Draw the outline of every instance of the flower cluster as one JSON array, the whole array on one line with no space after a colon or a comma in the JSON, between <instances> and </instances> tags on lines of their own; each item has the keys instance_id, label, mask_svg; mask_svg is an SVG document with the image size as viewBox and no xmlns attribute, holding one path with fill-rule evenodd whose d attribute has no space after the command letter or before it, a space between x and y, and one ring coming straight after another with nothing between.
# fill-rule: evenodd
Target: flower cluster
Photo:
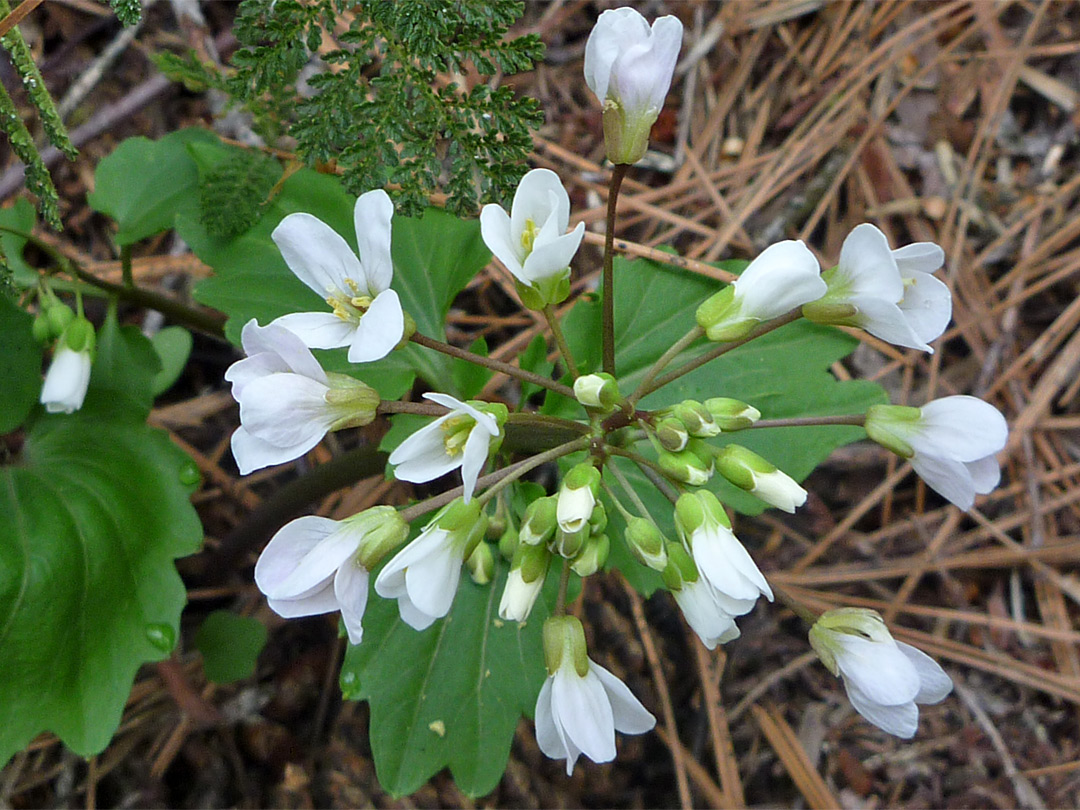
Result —
<instances>
[{"instance_id":1,"label":"flower cluster","mask_svg":"<svg viewBox=\"0 0 1080 810\"><path fill-rule=\"evenodd\" d=\"M623 683L590 658L581 622L567 613L568 581L601 571L615 545L661 578L692 630L710 650L739 636L738 619L775 594L737 534L723 496L736 488L765 504L793 514L809 497L797 479L751 448L767 446L734 435L787 424L726 393L643 408L640 403L684 370L797 319L859 328L894 345L929 352L952 316L949 288L931 274L945 262L941 248L925 242L894 250L877 227L859 224L844 241L836 266L825 269L804 242L787 240L765 248L738 277L685 315L689 333L630 387L610 363L580 375L552 309L569 295L572 264L584 237L584 223L571 227L570 196L554 172L538 168L523 175L509 213L495 203L482 208L479 228L486 246L513 278L521 303L547 317L568 377L538 381L577 410L577 418L530 413L524 401L512 416L506 404L425 392L425 402L385 403L367 382L325 371L310 350L344 348L353 364L380 360L408 340L461 357L462 352L418 333L394 290L391 239L392 203L380 189L360 196L353 211L359 257L341 235L309 214L289 214L272 233L286 264L331 310L285 314L263 327L250 321L241 334L245 354L226 374L240 407L241 426L233 437L233 452L242 473L300 458L332 431L366 425L383 412L431 416L431 421L391 447L388 464L399 481L425 485L452 473L459 488L400 510L379 505L343 521L302 517L275 533L256 565L255 578L273 610L285 618L339 611L350 643L361 644L371 574L377 596L396 600L401 620L419 632L450 614L466 566L476 587L501 587L499 622L527 623L549 580L558 579L557 594L544 605L543 644L548 676L536 701L536 733L540 749L572 770L580 754L600 763L615 758L616 731L639 735L656 721ZM903 457L933 489L964 510L996 484L1000 474L994 454L1006 444L1007 428L999 411L973 397L951 396L917 407L877 405L867 412L801 423L861 425L871 439ZM585 79L602 103L608 158L630 164L643 155L679 56L682 26L673 16L649 24L631 8L603 13L585 49ZM943 700L952 683L926 655L893 639L879 617L865 610L828 612L814 624L809 640L827 667L841 678L853 706L878 727L903 737L915 734L918 704ZM516 484L528 471L557 460L563 473L556 489L539 497ZM545 449L512 465L512 451L550 435ZM640 496L652 484L672 502L661 509ZM693 347L697 359L664 375L665 367ZM409 522L435 512L411 542Z\"/></svg>"}]
</instances>

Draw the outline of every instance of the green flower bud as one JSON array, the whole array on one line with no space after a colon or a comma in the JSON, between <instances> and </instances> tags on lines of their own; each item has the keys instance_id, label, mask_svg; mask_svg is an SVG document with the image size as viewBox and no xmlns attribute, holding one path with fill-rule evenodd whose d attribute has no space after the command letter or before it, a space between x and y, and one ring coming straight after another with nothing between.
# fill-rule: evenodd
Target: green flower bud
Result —
<instances>
[{"instance_id":1,"label":"green flower bud","mask_svg":"<svg viewBox=\"0 0 1080 810\"><path fill-rule=\"evenodd\" d=\"M583 462L576 465L566 475L558 493L556 516L559 527L565 532L575 533L587 526L594 509L601 479L600 471L589 462Z\"/></svg>"},{"instance_id":2,"label":"green flower bud","mask_svg":"<svg viewBox=\"0 0 1080 810\"><path fill-rule=\"evenodd\" d=\"M674 406L672 410L673 416L684 425L690 436L698 438L709 438L720 433L721 429L714 420L710 412L702 403L692 400L686 400Z\"/></svg>"},{"instance_id":3,"label":"green flower bud","mask_svg":"<svg viewBox=\"0 0 1080 810\"><path fill-rule=\"evenodd\" d=\"M699 306L696 312L696 320L699 326L705 330L707 339L716 342L726 342L741 339L751 332L760 320L742 315L742 307L735 299L735 289L733 285L729 285L709 298Z\"/></svg>"},{"instance_id":4,"label":"green flower bud","mask_svg":"<svg viewBox=\"0 0 1080 810\"><path fill-rule=\"evenodd\" d=\"M735 431L750 427L760 419L761 413L755 408L739 400L723 397L715 397L706 400L703 404L722 431Z\"/></svg>"},{"instance_id":5,"label":"green flower bud","mask_svg":"<svg viewBox=\"0 0 1080 810\"><path fill-rule=\"evenodd\" d=\"M371 423L377 414L377 409L381 400L379 394L372 388L359 380L347 375L327 371L328 389L324 396L325 401L334 408L338 415L330 427L331 431L363 426Z\"/></svg>"},{"instance_id":6,"label":"green flower bud","mask_svg":"<svg viewBox=\"0 0 1080 810\"><path fill-rule=\"evenodd\" d=\"M706 490L699 490L679 496L675 506L675 525L680 538L689 545L691 536L707 523L718 523L727 529L731 529L731 523L722 505L714 494Z\"/></svg>"},{"instance_id":7,"label":"green flower bud","mask_svg":"<svg viewBox=\"0 0 1080 810\"><path fill-rule=\"evenodd\" d=\"M519 545L519 531L507 522L504 530L498 540L499 551L502 557L508 561L512 559Z\"/></svg>"},{"instance_id":8,"label":"green flower bud","mask_svg":"<svg viewBox=\"0 0 1080 810\"><path fill-rule=\"evenodd\" d=\"M655 427L657 437L662 447L669 452L677 453L685 448L689 438L689 434L684 424L679 420L673 417L669 417L660 420Z\"/></svg>"},{"instance_id":9,"label":"green flower bud","mask_svg":"<svg viewBox=\"0 0 1080 810\"><path fill-rule=\"evenodd\" d=\"M52 332L50 323L46 313L40 312L35 317L32 323L32 335L35 341L42 344L47 343L55 337Z\"/></svg>"},{"instance_id":10,"label":"green flower bud","mask_svg":"<svg viewBox=\"0 0 1080 810\"><path fill-rule=\"evenodd\" d=\"M357 552L357 559L363 567L370 571L388 554L398 547L407 539L409 532L409 525L394 507L386 505L380 505L365 510L344 521L353 529L364 535Z\"/></svg>"},{"instance_id":11,"label":"green flower bud","mask_svg":"<svg viewBox=\"0 0 1080 810\"><path fill-rule=\"evenodd\" d=\"M491 544L484 542L479 542L466 560L466 566L474 583L482 586L488 584L494 575L495 563Z\"/></svg>"},{"instance_id":12,"label":"green flower bud","mask_svg":"<svg viewBox=\"0 0 1080 810\"><path fill-rule=\"evenodd\" d=\"M583 627L578 619L570 615L550 617L544 622L543 637L545 664L549 674L553 675L563 666L568 665L573 666L578 676L583 678L588 674L589 666L587 646Z\"/></svg>"},{"instance_id":13,"label":"green flower bud","mask_svg":"<svg viewBox=\"0 0 1080 810\"><path fill-rule=\"evenodd\" d=\"M840 675L835 654L839 651L835 639L841 635L853 635L875 642L890 642L892 637L879 613L873 610L858 608L840 608L827 611L819 617L809 632L809 639L812 647L825 666L835 675Z\"/></svg>"},{"instance_id":14,"label":"green flower bud","mask_svg":"<svg viewBox=\"0 0 1080 810\"><path fill-rule=\"evenodd\" d=\"M668 541L666 548L668 561L662 573L665 586L669 591L679 591L685 583L695 582L699 577L699 572L691 556L681 544Z\"/></svg>"},{"instance_id":15,"label":"green flower bud","mask_svg":"<svg viewBox=\"0 0 1080 810\"><path fill-rule=\"evenodd\" d=\"M865 428L869 438L903 458L911 458L914 454L914 450L909 443L896 432L896 426L918 423L922 418L921 408L891 405L873 405L867 409Z\"/></svg>"},{"instance_id":16,"label":"green flower bud","mask_svg":"<svg viewBox=\"0 0 1080 810\"><path fill-rule=\"evenodd\" d=\"M77 317L68 324L61 338L62 343L75 352L93 352L96 341L93 325L86 319L82 317Z\"/></svg>"},{"instance_id":17,"label":"green flower bud","mask_svg":"<svg viewBox=\"0 0 1080 810\"><path fill-rule=\"evenodd\" d=\"M579 403L587 407L610 411L616 409L623 400L614 377L609 374L600 372L581 376L576 379L573 386L574 394Z\"/></svg>"},{"instance_id":18,"label":"green flower bud","mask_svg":"<svg viewBox=\"0 0 1080 810\"><path fill-rule=\"evenodd\" d=\"M589 527L586 523L582 528L576 531L567 532L561 528L556 530L551 546L553 552L567 559L573 559L580 553L590 535Z\"/></svg>"},{"instance_id":19,"label":"green flower bud","mask_svg":"<svg viewBox=\"0 0 1080 810\"><path fill-rule=\"evenodd\" d=\"M546 547L521 544L515 556L500 602L499 615L504 620L522 622L526 620L540 592L550 564L551 556Z\"/></svg>"},{"instance_id":20,"label":"green flower bud","mask_svg":"<svg viewBox=\"0 0 1080 810\"><path fill-rule=\"evenodd\" d=\"M519 531L519 539L521 543L529 545L537 545L546 543L552 536L557 526L556 516L557 496L546 496L533 501L526 509L521 527Z\"/></svg>"},{"instance_id":21,"label":"green flower bud","mask_svg":"<svg viewBox=\"0 0 1080 810\"><path fill-rule=\"evenodd\" d=\"M701 486L709 480L713 472L713 465L704 463L697 453L688 448L677 453L661 452L658 457L658 463L665 473L674 480L695 486Z\"/></svg>"},{"instance_id":22,"label":"green flower bud","mask_svg":"<svg viewBox=\"0 0 1080 810\"><path fill-rule=\"evenodd\" d=\"M753 494L765 502L790 513L794 513L796 507L805 503L807 492L788 476L762 457L743 447L736 445L727 445L716 454L716 469L731 483Z\"/></svg>"},{"instance_id":23,"label":"green flower bud","mask_svg":"<svg viewBox=\"0 0 1080 810\"><path fill-rule=\"evenodd\" d=\"M598 534L603 532L606 528L608 524L608 517L606 509L601 501L597 501L594 506L592 514L589 520L589 529L591 534Z\"/></svg>"},{"instance_id":24,"label":"green flower bud","mask_svg":"<svg viewBox=\"0 0 1080 810\"><path fill-rule=\"evenodd\" d=\"M43 314L48 325L50 337L55 338L60 337L75 319L75 313L70 307L54 299L54 302L46 308Z\"/></svg>"},{"instance_id":25,"label":"green flower bud","mask_svg":"<svg viewBox=\"0 0 1080 810\"><path fill-rule=\"evenodd\" d=\"M595 573L605 565L610 551L610 540L607 534L603 533L597 534L593 533L586 542L582 550L570 565L571 569L579 576L583 578Z\"/></svg>"},{"instance_id":26,"label":"green flower bud","mask_svg":"<svg viewBox=\"0 0 1080 810\"><path fill-rule=\"evenodd\" d=\"M627 520L627 527L625 536L628 547L636 559L643 564L655 570L662 572L667 565L666 541L662 533L649 519L634 517Z\"/></svg>"}]
</instances>

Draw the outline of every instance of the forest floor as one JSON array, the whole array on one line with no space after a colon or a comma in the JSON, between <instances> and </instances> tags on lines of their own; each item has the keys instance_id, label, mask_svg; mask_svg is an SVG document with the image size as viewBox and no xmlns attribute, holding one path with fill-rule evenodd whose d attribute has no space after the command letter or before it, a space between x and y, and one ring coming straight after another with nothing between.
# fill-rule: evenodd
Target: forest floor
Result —
<instances>
[{"instance_id":1,"label":"forest floor","mask_svg":"<svg viewBox=\"0 0 1080 810\"><path fill-rule=\"evenodd\" d=\"M761 605L742 622L743 637L711 653L703 649L667 599L642 600L613 574L592 590L587 615L611 652L601 662L625 679L659 719L655 733L620 739L619 757L609 766L580 762L572 778L538 751L529 721L522 720L503 782L490 796L470 800L442 773L412 797L395 799L379 789L367 739L367 705L341 701L335 674L343 649L330 619L285 622L272 615L250 578L264 535L224 586L207 576L213 550L295 474L300 463L240 478L227 447L239 415L221 375L237 355L231 346L200 338L180 382L150 417L198 461L205 483L194 499L206 528L206 552L177 562L190 591L179 654L139 673L114 743L88 763L45 734L0 772L0 807L810 806L819 807L1080 807L1080 354L1080 4L1045 0L846 3L812 0L634 3L648 17L669 12L681 17L687 34L668 105L655 129L647 166L634 169L622 189L618 235L631 257L670 244L692 271L709 275L715 259L751 257L780 238L805 238L830 267L847 232L865 220L881 227L893 243L936 241L949 257L942 272L954 295L954 321L931 355L896 348L868 336L833 373L878 381L896 402L922 403L936 396L972 393L1002 409L1011 425L1000 487L965 514L924 488L907 465L865 441L839 450L808 479L810 502L798 515L741 518L736 527L773 584L817 609L856 604L880 610L900 638L918 645L944 664L957 688L942 704L921 708L919 733L911 742L890 738L853 713L840 685L811 654L800 619L780 604ZM160 79L148 55L189 46L228 63L233 2L157 2L129 40L106 6L86 0L57 0L39 6L21 24L55 99L96 71L98 80L79 90L68 118L81 150L78 161L54 165L65 230L51 237L103 278L120 277L108 221L85 205L95 166L127 136L159 137L186 126L210 127L233 139L244 135L245 122L211 94L194 94ZM530 2L516 32L537 32L548 47L544 63L512 80L517 92L538 98L547 113L531 162L556 170L571 192L573 219L588 225L586 266L598 266L607 190L599 107L581 79L584 43L604 1ZM511 360L544 325L532 314L507 313L514 285L494 263L473 284L465 308L452 309L447 333L460 346L487 335L493 356ZM272 631L254 677L225 687L207 683L188 633L220 606L255 616ZM208 271L169 233L137 245L134 265L137 282L181 296ZM310 506L318 515L342 516L387 497L401 503L409 492L379 476ZM6 201L21 193L17 163L6 155L0 189ZM116 60L101 70L96 60L116 42ZM127 319L146 326L147 313L130 310ZM596 283L580 273L578 290Z\"/></svg>"}]
</instances>

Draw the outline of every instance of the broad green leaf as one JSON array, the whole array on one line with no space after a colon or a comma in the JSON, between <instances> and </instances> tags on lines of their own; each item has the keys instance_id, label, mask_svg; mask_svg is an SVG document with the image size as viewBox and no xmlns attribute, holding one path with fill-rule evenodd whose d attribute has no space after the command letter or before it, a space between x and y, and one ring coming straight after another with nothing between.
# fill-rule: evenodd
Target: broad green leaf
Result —
<instances>
[{"instance_id":1,"label":"broad green leaf","mask_svg":"<svg viewBox=\"0 0 1080 810\"><path fill-rule=\"evenodd\" d=\"M493 372L487 368L461 359L453 358L451 366L455 387L460 396L466 399L475 398L493 376ZM484 357L488 357L488 347L485 337L480 337L469 347L469 351Z\"/></svg>"},{"instance_id":2,"label":"broad green leaf","mask_svg":"<svg viewBox=\"0 0 1080 810\"><path fill-rule=\"evenodd\" d=\"M114 238L119 245L127 245L173 227L178 213L193 211L198 205L198 173L187 152L187 144L218 141L216 136L204 129L190 128L172 133L155 142L143 137L130 138L121 143L116 150L99 164L95 173L95 188L86 198L90 207L113 218L120 227Z\"/></svg>"},{"instance_id":3,"label":"broad green leaf","mask_svg":"<svg viewBox=\"0 0 1080 810\"><path fill-rule=\"evenodd\" d=\"M268 634L265 626L255 618L236 615L230 611L220 610L212 613L205 619L196 634L194 644L203 656L204 671L208 680L220 684L230 683L247 678L254 674L258 657L266 643Z\"/></svg>"},{"instance_id":4,"label":"broad green leaf","mask_svg":"<svg viewBox=\"0 0 1080 810\"><path fill-rule=\"evenodd\" d=\"M42 349L31 333L33 318L5 296L0 293L0 379L4 381L0 391L0 435L13 431L22 424L37 400L42 385L41 370Z\"/></svg>"},{"instance_id":5,"label":"broad green leaf","mask_svg":"<svg viewBox=\"0 0 1080 810\"><path fill-rule=\"evenodd\" d=\"M177 380L183 371L192 350L193 340L191 333L185 328L178 326L167 326L153 335L151 341L160 361L161 368L153 378L151 389L152 395L156 397L169 389Z\"/></svg>"},{"instance_id":6,"label":"broad green leaf","mask_svg":"<svg viewBox=\"0 0 1080 810\"><path fill-rule=\"evenodd\" d=\"M135 328L119 328L112 317L98 335L98 351L84 408L72 415L49 415L38 411L29 428L22 456L12 466L0 467L0 687L0 764L42 731L53 731L79 755L88 756L104 749L117 725L135 674L141 663L166 658L174 646L186 590L171 561L196 550L203 533L189 498L198 480L198 470L164 433L145 426L156 359L148 341Z\"/></svg>"},{"instance_id":7,"label":"broad green leaf","mask_svg":"<svg viewBox=\"0 0 1080 810\"><path fill-rule=\"evenodd\" d=\"M881 387L866 381L838 381L829 367L854 349L858 341L838 330L801 321L785 326L716 359L643 399L642 408L657 408L691 398L701 400L720 395L741 399L758 408L766 419L800 416L863 413L869 405L886 401ZM693 327L696 306L720 287L716 282L647 260L628 261L616 258L615 334L616 364L621 391L627 395L635 389L654 360ZM829 426L749 430L725 435L709 441L717 446L733 441L756 451L800 482L837 447L865 437L862 428ZM592 365L600 362L594 350L599 320L599 304L586 300L574 307L563 326L574 352ZM660 580L631 560L620 538L623 522L614 510L609 510L614 527L611 560L638 588L649 594ZM662 529L674 540L671 505L634 466L620 463ZM744 514L759 514L767 505L715 476L708 486L729 506ZM671 370L713 346L702 339L667 367ZM637 447L648 459L656 456L644 442ZM724 267L737 273L746 263L731 262Z\"/></svg>"},{"instance_id":8,"label":"broad green leaf","mask_svg":"<svg viewBox=\"0 0 1080 810\"><path fill-rule=\"evenodd\" d=\"M346 697L371 702L370 738L380 785L397 796L414 792L436 772L448 766L458 787L471 796L485 795L496 786L506 767L511 741L521 713L531 716L545 676L541 636L542 626L557 588L557 573L554 568L528 621L522 626L498 619L498 607L508 566L496 551L497 576L489 586L475 586L464 572L450 615L420 633L399 620L396 601L373 598L364 617L365 636L361 645L349 647L342 669L341 686Z\"/></svg>"},{"instance_id":9,"label":"broad green leaf","mask_svg":"<svg viewBox=\"0 0 1080 810\"><path fill-rule=\"evenodd\" d=\"M23 288L34 287L38 282L39 274L24 261L23 253L26 243L25 237L1 229L7 228L20 233L28 233L32 232L36 219L34 208L25 197L18 197L11 207L0 209L0 248L12 273L12 281L16 287Z\"/></svg>"},{"instance_id":10,"label":"broad green leaf","mask_svg":"<svg viewBox=\"0 0 1080 810\"><path fill-rule=\"evenodd\" d=\"M546 377L550 376L554 368L554 363L548 360L547 342L544 334L538 334L520 356L519 360L521 368ZM538 385L522 382L521 387L521 402L525 403L531 396L542 390Z\"/></svg>"}]
</instances>

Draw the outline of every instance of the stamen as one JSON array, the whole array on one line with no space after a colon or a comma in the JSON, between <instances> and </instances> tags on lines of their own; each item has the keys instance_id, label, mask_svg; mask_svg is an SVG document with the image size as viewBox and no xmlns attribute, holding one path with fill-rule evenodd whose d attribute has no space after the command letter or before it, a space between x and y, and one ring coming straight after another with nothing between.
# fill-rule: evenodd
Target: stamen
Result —
<instances>
[{"instance_id":1,"label":"stamen","mask_svg":"<svg viewBox=\"0 0 1080 810\"><path fill-rule=\"evenodd\" d=\"M527 256L533 249L536 236L538 232L538 228L532 219L527 219L521 235L521 242Z\"/></svg>"}]
</instances>

